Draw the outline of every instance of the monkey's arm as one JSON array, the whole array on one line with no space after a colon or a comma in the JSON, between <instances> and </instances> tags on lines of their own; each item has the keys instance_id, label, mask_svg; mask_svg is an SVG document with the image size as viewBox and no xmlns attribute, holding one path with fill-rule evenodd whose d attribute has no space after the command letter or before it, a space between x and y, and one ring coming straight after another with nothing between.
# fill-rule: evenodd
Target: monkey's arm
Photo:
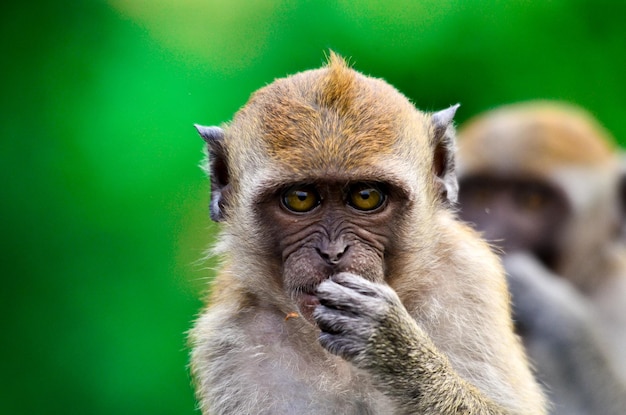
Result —
<instances>
[{"instance_id":1,"label":"monkey's arm","mask_svg":"<svg viewBox=\"0 0 626 415\"><path fill-rule=\"evenodd\" d=\"M567 281L551 273L531 255L517 252L504 258L514 305L514 315L522 333L527 349L538 370L540 379L547 384L554 406L554 413L578 414L622 414L626 404L626 389L614 372L613 368L604 351L602 341L595 328L597 324L592 307L586 298Z\"/></svg>"},{"instance_id":2,"label":"monkey's arm","mask_svg":"<svg viewBox=\"0 0 626 415\"><path fill-rule=\"evenodd\" d=\"M340 273L319 285L317 292L320 303L313 315L321 331L320 344L332 353L338 355L371 374L378 389L397 402L400 408L407 414L423 413L428 414L504 414L508 412L483 395L478 389L462 378L455 372L448 360L437 348L404 307L394 290L385 285L373 283L353 274Z\"/></svg>"}]
</instances>

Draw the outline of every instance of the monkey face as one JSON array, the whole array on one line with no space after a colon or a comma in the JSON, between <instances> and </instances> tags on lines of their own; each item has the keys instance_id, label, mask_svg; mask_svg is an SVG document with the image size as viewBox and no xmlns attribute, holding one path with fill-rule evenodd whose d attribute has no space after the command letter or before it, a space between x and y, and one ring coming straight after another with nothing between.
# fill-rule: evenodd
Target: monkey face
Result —
<instances>
[{"instance_id":1,"label":"monkey face","mask_svg":"<svg viewBox=\"0 0 626 415\"><path fill-rule=\"evenodd\" d=\"M226 225L227 231L218 246L222 251L229 245L246 248L243 255L259 274L273 277L259 289L255 276L244 273L255 293L262 291L265 300L278 302L282 311L295 305L310 322L316 300L313 294L320 283L338 272L347 272L381 283L394 267L394 244L401 240L420 241L421 234L432 240L428 225L440 208L447 209L456 199L458 189L454 164L454 132L452 121L458 105L430 114L419 112L403 95L383 81L362 76L336 60L328 68L306 72L277 81L256 92L226 128L196 126L207 144L208 162L205 166L211 177L211 218Z\"/></svg>"},{"instance_id":2,"label":"monkey face","mask_svg":"<svg viewBox=\"0 0 626 415\"><path fill-rule=\"evenodd\" d=\"M320 182L289 184L266 194L258 206L259 222L265 229L274 259L280 263L282 285L286 293L294 302L300 312L308 321L312 322L312 313L318 302L314 295L316 288L322 281L339 272L351 272L372 281L380 282L384 281L388 258L393 255L394 232L398 225L394 213L406 205L407 201L401 190L389 183L356 180L347 182L326 181Z\"/></svg>"},{"instance_id":3,"label":"monkey face","mask_svg":"<svg viewBox=\"0 0 626 415\"><path fill-rule=\"evenodd\" d=\"M515 251L526 251L534 254L547 266L552 268L557 260L560 242L557 237L562 234L569 212L566 196L544 180L529 178L520 179L482 175L465 177L461 184L459 199L461 207L460 214L461 218L475 225L483 234L485 238L508 253Z\"/></svg>"}]
</instances>

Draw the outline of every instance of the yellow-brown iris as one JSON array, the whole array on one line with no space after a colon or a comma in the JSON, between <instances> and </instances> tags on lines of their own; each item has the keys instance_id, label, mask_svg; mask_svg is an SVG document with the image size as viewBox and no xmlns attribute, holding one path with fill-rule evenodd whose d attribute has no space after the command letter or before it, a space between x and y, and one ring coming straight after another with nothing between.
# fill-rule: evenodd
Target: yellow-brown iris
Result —
<instances>
[{"instance_id":1,"label":"yellow-brown iris","mask_svg":"<svg viewBox=\"0 0 626 415\"><path fill-rule=\"evenodd\" d=\"M380 207L385 200L384 194L377 188L369 184L363 183L352 186L350 190L349 201L350 205L359 210L366 211L371 211Z\"/></svg>"},{"instance_id":2,"label":"yellow-brown iris","mask_svg":"<svg viewBox=\"0 0 626 415\"><path fill-rule=\"evenodd\" d=\"M287 191L283 194L282 203L289 210L298 213L304 213L310 211L320 204L320 197L314 189L310 187L296 187L298 188L293 188Z\"/></svg>"}]
</instances>

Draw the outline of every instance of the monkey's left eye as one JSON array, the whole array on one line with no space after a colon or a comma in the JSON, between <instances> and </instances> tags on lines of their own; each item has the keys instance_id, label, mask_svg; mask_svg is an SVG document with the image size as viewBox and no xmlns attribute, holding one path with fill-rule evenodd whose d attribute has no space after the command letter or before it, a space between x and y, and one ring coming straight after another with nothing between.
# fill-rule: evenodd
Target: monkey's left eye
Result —
<instances>
[{"instance_id":1,"label":"monkey's left eye","mask_svg":"<svg viewBox=\"0 0 626 415\"><path fill-rule=\"evenodd\" d=\"M282 203L284 207L293 212L299 213L303 213L311 211L320 204L321 199L316 191L312 188L307 186L308 187L303 187L291 188L284 193L282 197Z\"/></svg>"},{"instance_id":2,"label":"monkey's left eye","mask_svg":"<svg viewBox=\"0 0 626 415\"><path fill-rule=\"evenodd\" d=\"M538 192L529 192L531 191L519 194L516 200L519 206L528 211L536 211L542 208L546 203L546 199L542 193Z\"/></svg>"},{"instance_id":3,"label":"monkey's left eye","mask_svg":"<svg viewBox=\"0 0 626 415\"><path fill-rule=\"evenodd\" d=\"M349 204L356 209L364 211L372 211L382 206L385 200L385 194L375 186L365 183L353 185L350 189L349 200Z\"/></svg>"},{"instance_id":4,"label":"monkey's left eye","mask_svg":"<svg viewBox=\"0 0 626 415\"><path fill-rule=\"evenodd\" d=\"M537 184L520 184L515 193L515 202L518 207L528 212L538 212L545 208L550 199L551 191L548 189Z\"/></svg>"}]
</instances>

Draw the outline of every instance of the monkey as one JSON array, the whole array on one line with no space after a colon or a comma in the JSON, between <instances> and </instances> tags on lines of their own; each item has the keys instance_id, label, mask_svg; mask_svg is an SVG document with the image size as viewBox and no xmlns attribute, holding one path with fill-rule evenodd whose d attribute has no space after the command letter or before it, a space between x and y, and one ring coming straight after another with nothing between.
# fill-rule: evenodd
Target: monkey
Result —
<instances>
[{"instance_id":1,"label":"monkey","mask_svg":"<svg viewBox=\"0 0 626 415\"><path fill-rule=\"evenodd\" d=\"M503 253L514 304L514 316L530 358L537 368L537 375L549 391L553 414L622 414L626 408L626 257L626 250L619 236L623 215L620 211L620 164L613 138L588 112L572 105L559 102L533 101L505 106L476 116L460 127L458 137L459 216L482 232L484 237Z\"/></svg>"},{"instance_id":2,"label":"monkey","mask_svg":"<svg viewBox=\"0 0 626 415\"><path fill-rule=\"evenodd\" d=\"M621 240L626 244L626 152L621 151L620 153L621 177L620 175L619 188L620 211L621 221Z\"/></svg>"},{"instance_id":3,"label":"monkey","mask_svg":"<svg viewBox=\"0 0 626 415\"><path fill-rule=\"evenodd\" d=\"M326 65L277 80L255 92L229 123L220 127L196 126L206 145L208 155L205 167L210 177L210 217L220 223L220 234L212 253L222 260L211 286L208 302L190 332L191 370L201 411L205 414L545 414L545 398L528 365L521 343L514 333L506 281L501 262L474 230L457 219L453 208L458 189L455 171L455 136L453 120L458 105L431 114L416 109L404 95L383 80L367 76L351 68L340 56L332 52Z\"/></svg>"}]
</instances>

